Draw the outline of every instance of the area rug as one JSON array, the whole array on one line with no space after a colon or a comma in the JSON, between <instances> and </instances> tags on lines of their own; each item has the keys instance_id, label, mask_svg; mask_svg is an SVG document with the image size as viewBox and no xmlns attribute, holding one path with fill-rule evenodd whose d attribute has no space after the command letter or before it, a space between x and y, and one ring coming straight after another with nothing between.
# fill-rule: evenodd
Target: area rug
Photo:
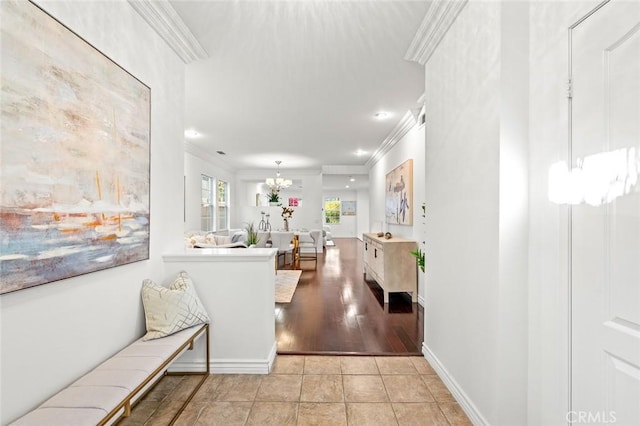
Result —
<instances>
[{"instance_id":1,"label":"area rug","mask_svg":"<svg viewBox=\"0 0 640 426\"><path fill-rule=\"evenodd\" d=\"M302 272L301 270L278 270L275 279L275 303L290 303L297 286L300 277Z\"/></svg>"}]
</instances>

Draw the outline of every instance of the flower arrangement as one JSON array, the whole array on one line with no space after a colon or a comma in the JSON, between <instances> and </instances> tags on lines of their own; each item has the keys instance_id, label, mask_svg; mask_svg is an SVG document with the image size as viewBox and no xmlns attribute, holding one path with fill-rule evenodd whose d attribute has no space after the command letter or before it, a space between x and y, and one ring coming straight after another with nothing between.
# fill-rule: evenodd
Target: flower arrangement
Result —
<instances>
[{"instance_id":1,"label":"flower arrangement","mask_svg":"<svg viewBox=\"0 0 640 426\"><path fill-rule=\"evenodd\" d=\"M289 231L289 220L292 216L294 212L294 209L284 206L282 206L282 211L281 215L283 219L284 223L284 229L285 231Z\"/></svg>"},{"instance_id":2,"label":"flower arrangement","mask_svg":"<svg viewBox=\"0 0 640 426\"><path fill-rule=\"evenodd\" d=\"M294 209L284 206L282 206L282 211L281 215L285 221L291 218L294 212Z\"/></svg>"}]
</instances>

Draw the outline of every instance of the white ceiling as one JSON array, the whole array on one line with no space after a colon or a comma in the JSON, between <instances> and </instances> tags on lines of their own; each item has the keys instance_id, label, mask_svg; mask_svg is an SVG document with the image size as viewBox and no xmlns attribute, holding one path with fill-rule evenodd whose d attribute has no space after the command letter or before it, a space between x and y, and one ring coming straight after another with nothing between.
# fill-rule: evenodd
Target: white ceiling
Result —
<instances>
[{"instance_id":1,"label":"white ceiling","mask_svg":"<svg viewBox=\"0 0 640 426\"><path fill-rule=\"evenodd\" d=\"M187 129L195 129L201 135L186 139L199 150L224 151L227 155L219 158L233 170L273 167L275 160L282 160L281 169L321 169L323 165L364 165L408 110L418 107L417 101L424 91L424 67L402 59L430 3L423 1L327 1L323 0L275 1L190 1L172 0L171 4L209 55L208 59L192 62L186 66L186 89L185 124ZM392 115L384 121L373 118L377 111L389 111ZM355 156L357 149L365 150L367 155Z\"/></svg>"},{"instance_id":2,"label":"white ceiling","mask_svg":"<svg viewBox=\"0 0 640 426\"><path fill-rule=\"evenodd\" d=\"M325 174L323 177L323 188L325 191L330 190L355 190L364 189L369 187L369 176L357 174L349 175L333 175ZM345 188L348 184L349 188ZM350 178L354 179L352 182Z\"/></svg>"}]
</instances>

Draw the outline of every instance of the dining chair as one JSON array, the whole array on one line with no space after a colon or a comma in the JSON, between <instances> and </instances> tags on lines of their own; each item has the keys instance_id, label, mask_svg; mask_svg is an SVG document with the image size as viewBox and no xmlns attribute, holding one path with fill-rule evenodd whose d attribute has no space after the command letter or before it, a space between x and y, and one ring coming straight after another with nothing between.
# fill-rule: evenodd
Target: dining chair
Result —
<instances>
[{"instance_id":1,"label":"dining chair","mask_svg":"<svg viewBox=\"0 0 640 426\"><path fill-rule=\"evenodd\" d=\"M294 245L292 242L294 234L293 232L272 231L271 234L272 247L277 248L278 252L277 256L278 258L278 266L279 264L279 259L282 255L283 259L283 264L286 265L287 263L287 255L289 254L291 257L291 266L293 263L294 259Z\"/></svg>"},{"instance_id":2,"label":"dining chair","mask_svg":"<svg viewBox=\"0 0 640 426\"><path fill-rule=\"evenodd\" d=\"M322 232L321 230L312 230L308 232L308 236L311 240L309 242L305 235L304 242L300 242L299 250L299 254L298 258L300 262L305 261L314 261L314 269L317 269L317 261L318 257L317 245L320 238L321 238Z\"/></svg>"}]
</instances>

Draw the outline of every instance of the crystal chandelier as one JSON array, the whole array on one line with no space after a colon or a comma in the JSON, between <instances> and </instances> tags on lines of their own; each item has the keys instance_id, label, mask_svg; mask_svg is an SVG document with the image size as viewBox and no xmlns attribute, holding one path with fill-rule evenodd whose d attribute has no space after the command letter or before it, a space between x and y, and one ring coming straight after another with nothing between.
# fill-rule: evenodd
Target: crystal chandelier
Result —
<instances>
[{"instance_id":1,"label":"crystal chandelier","mask_svg":"<svg viewBox=\"0 0 640 426\"><path fill-rule=\"evenodd\" d=\"M292 180L288 179L284 179L280 177L280 172L279 167L282 161L278 160L274 162L277 164L277 169L276 178L268 178L264 181L270 188L273 191L278 191L281 189L286 188L292 185Z\"/></svg>"}]
</instances>

